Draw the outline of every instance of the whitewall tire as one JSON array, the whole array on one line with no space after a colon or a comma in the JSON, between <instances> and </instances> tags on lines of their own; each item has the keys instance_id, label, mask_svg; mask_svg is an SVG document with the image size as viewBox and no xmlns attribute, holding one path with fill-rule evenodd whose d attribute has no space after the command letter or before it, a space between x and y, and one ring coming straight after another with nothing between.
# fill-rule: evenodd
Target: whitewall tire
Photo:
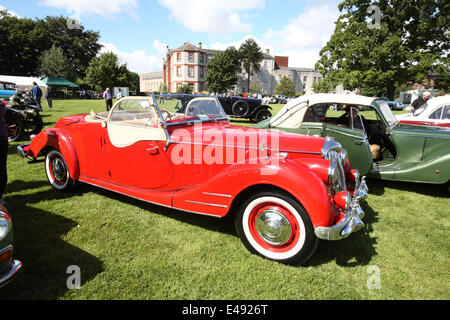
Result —
<instances>
[{"instance_id":1,"label":"whitewall tire","mask_svg":"<svg viewBox=\"0 0 450 320\"><path fill-rule=\"evenodd\" d=\"M59 191L67 191L71 189L74 185L74 180L70 176L69 168L66 161L63 156L60 152L56 150L51 150L47 155L45 161L45 166L47 178L52 187Z\"/></svg>"},{"instance_id":2,"label":"whitewall tire","mask_svg":"<svg viewBox=\"0 0 450 320\"><path fill-rule=\"evenodd\" d=\"M302 264L311 257L317 247L318 239L314 234L314 229L307 213L300 203L291 196L283 192L275 191L265 191L259 192L249 197L241 206L237 214L235 222L236 230L242 241L249 251L264 257L268 259L288 264Z\"/></svg>"}]
</instances>

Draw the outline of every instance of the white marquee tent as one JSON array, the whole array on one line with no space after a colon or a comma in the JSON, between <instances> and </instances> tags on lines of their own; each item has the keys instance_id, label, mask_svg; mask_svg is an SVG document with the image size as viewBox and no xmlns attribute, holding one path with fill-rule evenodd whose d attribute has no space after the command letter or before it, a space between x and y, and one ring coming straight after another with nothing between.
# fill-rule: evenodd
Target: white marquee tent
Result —
<instances>
[{"instance_id":1,"label":"white marquee tent","mask_svg":"<svg viewBox=\"0 0 450 320\"><path fill-rule=\"evenodd\" d=\"M41 89L43 93L43 97L45 97L45 94L47 89L47 85L38 78L33 77L29 77L13 76L0 75L0 81L15 83L17 88L20 90L28 90L32 88L33 86L33 82L36 82L37 84Z\"/></svg>"}]
</instances>

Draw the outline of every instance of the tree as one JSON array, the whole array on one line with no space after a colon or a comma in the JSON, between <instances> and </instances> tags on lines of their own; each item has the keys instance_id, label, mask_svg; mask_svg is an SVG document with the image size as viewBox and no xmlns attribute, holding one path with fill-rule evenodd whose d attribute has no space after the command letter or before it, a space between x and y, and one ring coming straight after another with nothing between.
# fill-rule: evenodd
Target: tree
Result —
<instances>
[{"instance_id":1,"label":"tree","mask_svg":"<svg viewBox=\"0 0 450 320\"><path fill-rule=\"evenodd\" d=\"M216 54L209 60L206 71L206 82L208 90L212 92L219 93L224 93L230 90L236 83L238 79L237 75L240 65L239 55L237 51L234 47L229 47L225 52Z\"/></svg>"},{"instance_id":2,"label":"tree","mask_svg":"<svg viewBox=\"0 0 450 320\"><path fill-rule=\"evenodd\" d=\"M180 86L177 89L177 93L193 94L192 93L192 89L188 84L184 84Z\"/></svg>"},{"instance_id":3,"label":"tree","mask_svg":"<svg viewBox=\"0 0 450 320\"><path fill-rule=\"evenodd\" d=\"M250 38L245 41L240 47L238 51L239 51L239 57L243 67L246 72L248 76L247 81L247 89L249 91L251 74L256 73L260 71L260 64L263 59L264 55L260 47L254 40Z\"/></svg>"},{"instance_id":4,"label":"tree","mask_svg":"<svg viewBox=\"0 0 450 320\"><path fill-rule=\"evenodd\" d=\"M249 92L254 93L260 93L260 92L263 87L263 86L262 82L257 79L250 81Z\"/></svg>"},{"instance_id":5,"label":"tree","mask_svg":"<svg viewBox=\"0 0 450 320\"><path fill-rule=\"evenodd\" d=\"M159 87L159 92L167 92L168 90L168 88L166 84L162 83L161 83Z\"/></svg>"},{"instance_id":6,"label":"tree","mask_svg":"<svg viewBox=\"0 0 450 320\"><path fill-rule=\"evenodd\" d=\"M378 1L362 0L344 0L339 4L340 16L337 21L334 33L329 41L320 52L320 59L316 64L316 68L323 76L322 82L315 87L320 91L324 91L341 83L347 90L360 89L363 95L378 96L387 96L393 100L397 88L409 82L420 82L427 78L430 72L439 73L443 79L449 80L450 61L448 54L450 47L450 39L448 13L448 5L439 0L382 0Z\"/></svg>"},{"instance_id":7,"label":"tree","mask_svg":"<svg viewBox=\"0 0 450 320\"><path fill-rule=\"evenodd\" d=\"M87 69L86 74L86 82L93 86L99 87L102 89L114 87L117 81L119 74L119 69L118 56L111 52L107 52L109 53L104 53L99 56L92 59Z\"/></svg>"},{"instance_id":8,"label":"tree","mask_svg":"<svg viewBox=\"0 0 450 320\"><path fill-rule=\"evenodd\" d=\"M140 79L138 74L129 70L128 69L127 64L124 64L119 66L118 76L116 81L115 86L125 87L129 87L130 91L136 92L139 91L140 87Z\"/></svg>"},{"instance_id":9,"label":"tree","mask_svg":"<svg viewBox=\"0 0 450 320\"><path fill-rule=\"evenodd\" d=\"M46 32L37 28L35 22L31 19L20 19L7 15L9 16L3 16L0 20L0 74L9 75L19 75L28 76L35 75L38 64L39 55L45 50L39 39Z\"/></svg>"},{"instance_id":10,"label":"tree","mask_svg":"<svg viewBox=\"0 0 450 320\"><path fill-rule=\"evenodd\" d=\"M320 81L313 82L313 92L316 93L333 93L335 89L336 85L331 81L323 80L318 80Z\"/></svg>"},{"instance_id":11,"label":"tree","mask_svg":"<svg viewBox=\"0 0 450 320\"><path fill-rule=\"evenodd\" d=\"M67 23L67 19L63 17L47 17L44 19L39 19L19 18L8 15L0 14L0 74L10 75L31 76L37 76L39 73L39 59L43 52L51 49L53 45L61 49L68 60L74 71L74 76L68 80L76 80L76 78L83 78L87 67L91 59L95 57L101 48L99 41L99 33L91 31L87 31L80 24L79 28L69 29Z\"/></svg>"},{"instance_id":12,"label":"tree","mask_svg":"<svg viewBox=\"0 0 450 320\"><path fill-rule=\"evenodd\" d=\"M129 71L126 64L120 65L119 60L117 55L111 52L101 54L100 56L93 58L86 71L86 82L92 86L100 87L102 90L109 87L110 88L118 86L123 87L129 87L131 91L135 91L139 90L139 74Z\"/></svg>"},{"instance_id":13,"label":"tree","mask_svg":"<svg viewBox=\"0 0 450 320\"><path fill-rule=\"evenodd\" d=\"M73 67L75 77L85 77L87 68L91 60L97 56L102 46L99 42L100 33L89 30L86 30L82 24L79 25L75 28L69 26L68 19L62 16L56 17L48 16L42 20L37 20L37 24L41 24L42 28L46 30L45 39L44 41L47 49L54 45L61 48Z\"/></svg>"},{"instance_id":14,"label":"tree","mask_svg":"<svg viewBox=\"0 0 450 320\"><path fill-rule=\"evenodd\" d=\"M276 86L275 91L276 95L283 95L287 97L295 96L296 92L295 86L293 82L290 78L284 76L280 79L280 83Z\"/></svg>"},{"instance_id":15,"label":"tree","mask_svg":"<svg viewBox=\"0 0 450 320\"><path fill-rule=\"evenodd\" d=\"M69 79L74 79L74 72L72 67L69 61L65 55L62 49L57 47L54 44L51 49L43 52L39 58L39 74L44 76L57 77L63 77Z\"/></svg>"}]
</instances>

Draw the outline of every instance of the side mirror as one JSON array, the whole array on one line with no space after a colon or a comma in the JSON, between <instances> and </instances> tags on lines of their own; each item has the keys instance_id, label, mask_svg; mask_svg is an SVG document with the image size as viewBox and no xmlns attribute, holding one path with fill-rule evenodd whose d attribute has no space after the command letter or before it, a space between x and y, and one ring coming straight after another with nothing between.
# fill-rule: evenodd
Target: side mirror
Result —
<instances>
[{"instance_id":1,"label":"side mirror","mask_svg":"<svg viewBox=\"0 0 450 320\"><path fill-rule=\"evenodd\" d=\"M107 122L106 121L102 121L101 126L103 127L101 128L106 128L107 126Z\"/></svg>"}]
</instances>

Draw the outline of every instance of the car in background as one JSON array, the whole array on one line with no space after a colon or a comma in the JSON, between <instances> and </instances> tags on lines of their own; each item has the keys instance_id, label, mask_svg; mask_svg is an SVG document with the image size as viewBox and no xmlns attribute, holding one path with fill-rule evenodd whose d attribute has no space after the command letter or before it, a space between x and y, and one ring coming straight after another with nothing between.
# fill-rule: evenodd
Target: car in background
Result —
<instances>
[{"instance_id":1,"label":"car in background","mask_svg":"<svg viewBox=\"0 0 450 320\"><path fill-rule=\"evenodd\" d=\"M0 287L4 286L13 279L22 268L22 263L18 260L13 259L13 236L12 223L11 218L4 206L0 205Z\"/></svg>"},{"instance_id":2,"label":"car in background","mask_svg":"<svg viewBox=\"0 0 450 320\"><path fill-rule=\"evenodd\" d=\"M419 97L423 95L423 93L427 91L431 93L432 96L434 96L434 93L438 90L434 89L415 89L417 90L412 90L404 91L400 92L399 97L396 101L397 109L395 110L407 110L415 100Z\"/></svg>"},{"instance_id":3,"label":"car in background","mask_svg":"<svg viewBox=\"0 0 450 320\"><path fill-rule=\"evenodd\" d=\"M271 110L273 109L269 106L264 104L262 99L249 98L238 96L225 96L219 95L217 97L225 113L232 118L241 118L248 119L253 122L259 122L269 118L272 116ZM166 99L170 96L184 102L182 104L184 105L194 98L197 97L209 97L206 95L201 95L178 93L173 94L168 94L160 95L158 99Z\"/></svg>"},{"instance_id":4,"label":"car in background","mask_svg":"<svg viewBox=\"0 0 450 320\"><path fill-rule=\"evenodd\" d=\"M80 92L80 99L100 99L102 98L100 93L93 90L83 90L81 91Z\"/></svg>"},{"instance_id":5,"label":"car in background","mask_svg":"<svg viewBox=\"0 0 450 320\"><path fill-rule=\"evenodd\" d=\"M268 105L263 103L263 99L240 97L242 96L219 96L218 98L226 114L234 118L244 118L248 119L253 122L259 122L271 117L272 115L271 111L269 111L273 109Z\"/></svg>"},{"instance_id":6,"label":"car in background","mask_svg":"<svg viewBox=\"0 0 450 320\"><path fill-rule=\"evenodd\" d=\"M397 103L396 101L392 101L390 100L386 97L378 97L375 99L386 102L392 110L394 110L398 111L403 110Z\"/></svg>"},{"instance_id":7,"label":"car in background","mask_svg":"<svg viewBox=\"0 0 450 320\"><path fill-rule=\"evenodd\" d=\"M15 91L16 87L15 83L0 81L0 101L4 103L6 105L5 106L9 104L10 100L11 97L14 96Z\"/></svg>"},{"instance_id":8,"label":"car in background","mask_svg":"<svg viewBox=\"0 0 450 320\"><path fill-rule=\"evenodd\" d=\"M399 123L408 124L431 126L435 126L446 127L450 128L450 96L443 96L429 99L426 104L414 111L407 114L397 115L397 119L399 120Z\"/></svg>"},{"instance_id":9,"label":"car in background","mask_svg":"<svg viewBox=\"0 0 450 320\"><path fill-rule=\"evenodd\" d=\"M323 94L304 95L289 103L275 116L256 125L255 127L323 137L332 137L346 149L353 167L359 170L361 174L371 177L389 180L439 184L447 183L450 179L450 130L445 128L420 126L399 123L396 117L386 102L374 98L355 95ZM346 110L338 111L329 109L333 105L340 105Z\"/></svg>"},{"instance_id":10,"label":"car in background","mask_svg":"<svg viewBox=\"0 0 450 320\"><path fill-rule=\"evenodd\" d=\"M231 125L217 97L188 95L151 95L147 97L125 97L115 103L109 112L69 116L58 120L54 127L43 131L32 139L31 144L17 147L19 156L33 160L45 159L45 170L48 181L58 191L69 191L78 181L166 207L218 218L230 216L234 219L237 233L248 250L265 258L288 264L301 264L312 256L320 239L340 240L363 228L364 212L358 202L367 196L367 185L356 169L352 169L345 150L334 140L275 132Z\"/></svg>"}]
</instances>

